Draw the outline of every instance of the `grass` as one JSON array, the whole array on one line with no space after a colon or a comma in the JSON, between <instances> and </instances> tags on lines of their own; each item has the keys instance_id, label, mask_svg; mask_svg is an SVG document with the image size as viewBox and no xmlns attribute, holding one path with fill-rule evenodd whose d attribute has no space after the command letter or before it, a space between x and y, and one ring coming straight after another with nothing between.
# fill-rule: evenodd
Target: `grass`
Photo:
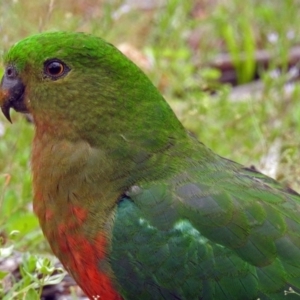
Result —
<instances>
[{"instance_id":1,"label":"grass","mask_svg":"<svg viewBox=\"0 0 300 300\"><path fill-rule=\"evenodd\" d=\"M276 144L280 144L278 158L274 163L279 165L274 176L283 183L300 191L300 171L297 163L299 159L300 106L298 102L300 91L299 83L295 83L293 89L288 95L285 91L284 83L288 75L287 70L288 52L291 47L299 43L300 36L297 22L300 11L299 0L275 1L268 0L260 1L246 0L242 2L237 0L223 1L184 1L176 0L164 1L165 5L148 10L127 6L135 1L43 1L15 1L4 1L0 5L1 39L0 53L4 52L15 42L27 36L41 31L60 30L89 32L102 37L117 45L125 42L137 48L147 60L151 62L152 67L145 69L146 73L159 88L186 127L197 135L200 140L219 154L248 166L254 165L259 169L266 169L261 159L266 157ZM44 240L31 207L32 197L30 167L29 163L31 142L33 135L33 126L25 121L23 117L13 113L13 126L0 117L0 213L0 237L2 242L0 256L11 255L10 246L13 245L14 249L25 253L23 266L35 265L22 274L27 289L24 293L24 286L17 286L12 296L16 299L35 299L33 287L41 286L45 283L36 283L28 274L33 271L43 273L37 266L41 264L35 255L49 252L48 246ZM255 69L254 52L259 49L268 49L274 56L268 71L259 70L264 86L260 93L243 99L232 99L231 86L224 86L217 82L218 72L210 67L210 63L217 54L226 52L230 54L237 70L239 83L245 83L252 80ZM282 73L276 78L272 77L272 72L278 64L282 65ZM2 280L6 274L0 272L0 299ZM245 55L246 60L239 60L240 52ZM217 92L213 95L207 92L212 89ZM50 274L46 272L44 278ZM273 164L269 158L268 163Z\"/></svg>"}]
</instances>

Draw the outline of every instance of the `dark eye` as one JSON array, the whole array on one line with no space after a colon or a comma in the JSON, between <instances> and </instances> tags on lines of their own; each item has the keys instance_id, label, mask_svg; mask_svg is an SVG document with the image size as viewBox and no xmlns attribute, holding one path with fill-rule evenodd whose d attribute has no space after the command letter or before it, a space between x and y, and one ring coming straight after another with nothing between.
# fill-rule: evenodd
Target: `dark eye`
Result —
<instances>
[{"instance_id":1,"label":"dark eye","mask_svg":"<svg viewBox=\"0 0 300 300\"><path fill-rule=\"evenodd\" d=\"M6 68L6 76L9 78L14 78L16 75L16 70L13 68L15 67L9 66Z\"/></svg>"},{"instance_id":2,"label":"dark eye","mask_svg":"<svg viewBox=\"0 0 300 300\"><path fill-rule=\"evenodd\" d=\"M52 60L45 62L44 69L45 75L52 78L54 80L59 78L68 73L70 69L68 68L66 64L59 60Z\"/></svg>"}]
</instances>

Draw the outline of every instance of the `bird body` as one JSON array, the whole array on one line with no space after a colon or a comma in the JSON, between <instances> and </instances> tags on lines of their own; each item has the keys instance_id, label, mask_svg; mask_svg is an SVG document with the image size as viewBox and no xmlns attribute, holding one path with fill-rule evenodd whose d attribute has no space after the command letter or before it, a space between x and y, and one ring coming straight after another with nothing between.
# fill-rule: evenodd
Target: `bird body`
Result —
<instances>
[{"instance_id":1,"label":"bird body","mask_svg":"<svg viewBox=\"0 0 300 300\"><path fill-rule=\"evenodd\" d=\"M34 192L34 210L38 217L43 231L54 253L90 298L118 299L282 299L288 287L300 291L300 196L295 191L285 189L273 179L215 154L186 131L164 99L143 72L114 47L97 37L81 33L54 32L35 35L15 44L4 57L6 69L1 85L0 105L5 116L10 120L9 108L32 114L36 126L31 160ZM288 294L287 299L296 299L296 294Z\"/></svg>"}]
</instances>

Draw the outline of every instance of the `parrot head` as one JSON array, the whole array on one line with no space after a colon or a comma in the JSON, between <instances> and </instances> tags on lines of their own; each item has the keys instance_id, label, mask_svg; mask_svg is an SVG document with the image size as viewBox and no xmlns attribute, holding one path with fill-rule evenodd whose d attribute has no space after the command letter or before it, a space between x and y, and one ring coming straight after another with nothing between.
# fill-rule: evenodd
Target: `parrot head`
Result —
<instances>
[{"instance_id":1,"label":"parrot head","mask_svg":"<svg viewBox=\"0 0 300 300\"><path fill-rule=\"evenodd\" d=\"M31 114L38 131L46 131L54 136L65 135L72 139L84 138L92 144L101 142L99 136L118 135L133 132L137 128L157 128L158 133L163 128L181 127L181 125L164 99L143 72L112 45L97 37L82 33L53 32L38 34L27 38L15 44L4 56L5 71L2 79L0 91L0 105L3 113L10 122L10 109L12 108L18 112Z\"/></svg>"}]
</instances>

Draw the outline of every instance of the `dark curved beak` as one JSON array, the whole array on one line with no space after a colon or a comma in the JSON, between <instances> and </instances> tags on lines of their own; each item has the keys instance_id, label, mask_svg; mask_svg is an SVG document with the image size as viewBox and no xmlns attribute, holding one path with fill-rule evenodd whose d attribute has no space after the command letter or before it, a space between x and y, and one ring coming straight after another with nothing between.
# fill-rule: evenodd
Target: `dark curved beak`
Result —
<instances>
[{"instance_id":1,"label":"dark curved beak","mask_svg":"<svg viewBox=\"0 0 300 300\"><path fill-rule=\"evenodd\" d=\"M10 108L14 108L17 112L27 113L28 110L24 102L24 95L25 87L23 83L19 77L15 76L7 75L6 71L1 81L0 88L0 106L3 113L7 120L12 123L10 116Z\"/></svg>"}]
</instances>

